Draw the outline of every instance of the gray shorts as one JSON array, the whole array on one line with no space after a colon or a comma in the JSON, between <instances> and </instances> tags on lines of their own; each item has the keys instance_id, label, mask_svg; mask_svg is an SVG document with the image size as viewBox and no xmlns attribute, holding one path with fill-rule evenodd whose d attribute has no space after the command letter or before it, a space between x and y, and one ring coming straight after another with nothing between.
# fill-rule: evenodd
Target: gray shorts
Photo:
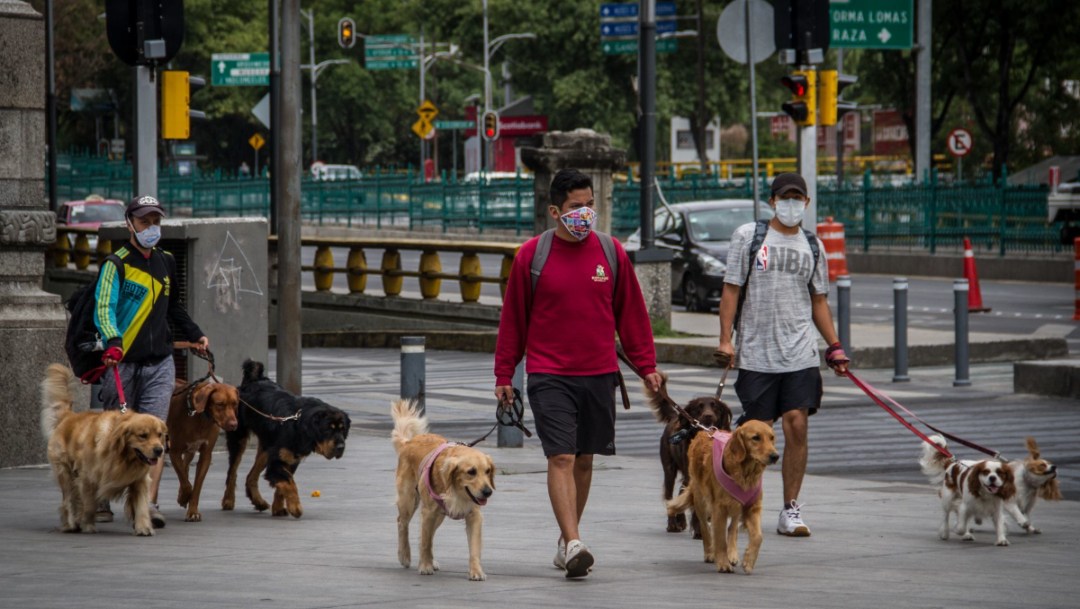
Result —
<instances>
[{"instance_id":1,"label":"gray shorts","mask_svg":"<svg viewBox=\"0 0 1080 609\"><path fill-rule=\"evenodd\" d=\"M563 454L592 454L615 455L615 399L616 373L595 376L570 376L546 374L529 374L527 384L529 403L536 425L536 429L546 457Z\"/></svg>"},{"instance_id":2,"label":"gray shorts","mask_svg":"<svg viewBox=\"0 0 1080 609\"><path fill-rule=\"evenodd\" d=\"M159 362L150 364L140 363L120 362L118 366L128 409L141 413L150 414L165 422L167 418L175 381L175 364L172 357L166 357ZM118 394L115 385L115 373L108 368L101 378L100 400L105 410L116 410L120 407Z\"/></svg>"}]
</instances>

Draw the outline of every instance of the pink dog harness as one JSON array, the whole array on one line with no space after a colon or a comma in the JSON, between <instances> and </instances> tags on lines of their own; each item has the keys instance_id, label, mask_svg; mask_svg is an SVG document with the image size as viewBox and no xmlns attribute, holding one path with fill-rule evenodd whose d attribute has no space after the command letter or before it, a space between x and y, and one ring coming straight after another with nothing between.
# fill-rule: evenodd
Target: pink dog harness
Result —
<instances>
[{"instance_id":1,"label":"pink dog harness","mask_svg":"<svg viewBox=\"0 0 1080 609\"><path fill-rule=\"evenodd\" d=\"M715 477L722 487L744 506L748 507L756 501L762 492L762 480L758 481L757 485L749 489L744 489L723 469L723 456L727 443L731 437L731 432L716 430L710 435L713 440L713 466Z\"/></svg>"},{"instance_id":2,"label":"pink dog harness","mask_svg":"<svg viewBox=\"0 0 1080 609\"><path fill-rule=\"evenodd\" d=\"M432 468L438 456L449 447L460 444L455 442L444 442L425 457L420 466L420 477L431 499L439 506L446 516L455 520L460 520L464 518L466 514L456 515L450 513L442 496L436 493L431 482Z\"/></svg>"}]
</instances>

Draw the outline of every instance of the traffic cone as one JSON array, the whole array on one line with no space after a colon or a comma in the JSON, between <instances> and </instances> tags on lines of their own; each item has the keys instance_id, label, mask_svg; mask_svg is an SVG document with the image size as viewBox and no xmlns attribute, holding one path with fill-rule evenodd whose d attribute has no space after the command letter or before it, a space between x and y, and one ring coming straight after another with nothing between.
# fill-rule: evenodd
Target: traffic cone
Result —
<instances>
[{"instance_id":1,"label":"traffic cone","mask_svg":"<svg viewBox=\"0 0 1080 609\"><path fill-rule=\"evenodd\" d=\"M963 240L964 250L964 276L968 281L969 286L968 297L968 302L969 312L988 312L992 309L983 306L981 292L979 284L973 251L969 238L965 237Z\"/></svg>"}]
</instances>

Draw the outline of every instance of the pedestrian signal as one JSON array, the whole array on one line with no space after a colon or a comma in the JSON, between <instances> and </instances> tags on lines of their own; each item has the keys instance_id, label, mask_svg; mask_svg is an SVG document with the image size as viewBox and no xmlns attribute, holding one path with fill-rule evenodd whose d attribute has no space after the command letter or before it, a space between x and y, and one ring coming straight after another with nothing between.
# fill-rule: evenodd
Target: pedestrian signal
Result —
<instances>
[{"instance_id":1,"label":"pedestrian signal","mask_svg":"<svg viewBox=\"0 0 1080 609\"><path fill-rule=\"evenodd\" d=\"M782 110L792 118L800 126L814 126L816 109L815 98L815 72L811 70L799 71L784 76L781 80L781 84L791 91L793 98L782 105Z\"/></svg>"}]
</instances>

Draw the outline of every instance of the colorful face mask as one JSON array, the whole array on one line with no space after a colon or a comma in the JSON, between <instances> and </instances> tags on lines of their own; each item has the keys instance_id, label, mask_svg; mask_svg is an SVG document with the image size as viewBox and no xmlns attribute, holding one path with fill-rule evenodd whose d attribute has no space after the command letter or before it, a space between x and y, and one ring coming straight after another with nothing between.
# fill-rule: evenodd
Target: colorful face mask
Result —
<instances>
[{"instance_id":1,"label":"colorful face mask","mask_svg":"<svg viewBox=\"0 0 1080 609\"><path fill-rule=\"evenodd\" d=\"M144 248L149 249L153 248L160 239L161 235L161 227L158 225L152 225L142 231L136 231L135 234L136 241Z\"/></svg>"},{"instance_id":2,"label":"colorful face mask","mask_svg":"<svg viewBox=\"0 0 1080 609\"><path fill-rule=\"evenodd\" d=\"M775 202L776 216L781 223L788 227L796 227L803 221L806 205L805 201L798 199L782 199Z\"/></svg>"},{"instance_id":3,"label":"colorful face mask","mask_svg":"<svg viewBox=\"0 0 1080 609\"><path fill-rule=\"evenodd\" d=\"M596 220L597 214L595 210L589 207L582 207L570 211L560 217L563 224L573 237L580 241L588 237Z\"/></svg>"}]
</instances>

